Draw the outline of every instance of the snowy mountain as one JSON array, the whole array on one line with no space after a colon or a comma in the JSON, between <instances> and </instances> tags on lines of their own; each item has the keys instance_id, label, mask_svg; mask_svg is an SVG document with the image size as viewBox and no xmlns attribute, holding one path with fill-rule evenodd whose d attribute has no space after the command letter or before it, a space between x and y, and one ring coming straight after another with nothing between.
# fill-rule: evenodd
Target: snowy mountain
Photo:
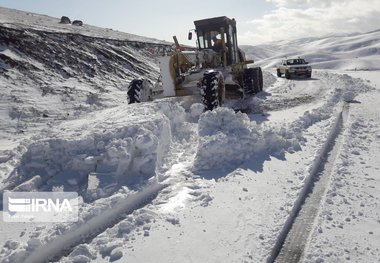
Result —
<instances>
[{"instance_id":1,"label":"snowy mountain","mask_svg":"<svg viewBox=\"0 0 380 263\"><path fill-rule=\"evenodd\" d=\"M260 65L266 68L274 67L278 63L285 57L294 57L303 56L314 68L327 69L352 70L378 70L380 67L380 30L376 30L368 33L359 33L347 35L332 35L320 38L306 38L288 41L280 41L257 46L242 46L248 57L252 58Z\"/></svg>"},{"instance_id":2,"label":"snowy mountain","mask_svg":"<svg viewBox=\"0 0 380 263\"><path fill-rule=\"evenodd\" d=\"M142 77L155 81L158 76L157 54L165 53L171 44L156 40L86 25L82 27L58 23L60 19L1 8L0 33L0 193L25 192L75 192L79 194L79 220L75 222L7 222L5 217L0 222L0 263L37 262L305 262L373 262L379 260L380 224L379 220L380 188L380 119L377 106L380 98L379 51L379 32L281 42L244 48L248 55L264 67L264 91L246 101L252 111L248 113L236 112L227 106L204 113L203 105L191 97L158 99L152 102L128 105L126 101L126 87L131 78ZM304 55L316 68L311 79L277 79L272 68L282 56ZM6 201L0 203L2 218Z\"/></svg>"}]
</instances>

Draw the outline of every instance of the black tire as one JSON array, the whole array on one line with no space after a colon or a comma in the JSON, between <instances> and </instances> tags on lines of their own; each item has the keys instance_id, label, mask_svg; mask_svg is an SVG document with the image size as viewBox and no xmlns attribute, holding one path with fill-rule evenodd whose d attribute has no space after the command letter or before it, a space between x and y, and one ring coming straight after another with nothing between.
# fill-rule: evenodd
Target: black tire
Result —
<instances>
[{"instance_id":1,"label":"black tire","mask_svg":"<svg viewBox=\"0 0 380 263\"><path fill-rule=\"evenodd\" d=\"M244 70L243 77L243 82L244 96L248 96L253 95L263 90L263 80L262 71L260 67L256 67L258 68L248 68Z\"/></svg>"},{"instance_id":2,"label":"black tire","mask_svg":"<svg viewBox=\"0 0 380 263\"><path fill-rule=\"evenodd\" d=\"M136 79L132 80L128 87L128 93L127 91L128 100L128 104L139 103L141 102L141 98L140 97L143 86L143 80L141 79Z\"/></svg>"},{"instance_id":3,"label":"black tire","mask_svg":"<svg viewBox=\"0 0 380 263\"><path fill-rule=\"evenodd\" d=\"M311 78L311 74L313 73L309 72L311 73L308 73L306 77L309 78Z\"/></svg>"},{"instance_id":4,"label":"black tire","mask_svg":"<svg viewBox=\"0 0 380 263\"><path fill-rule=\"evenodd\" d=\"M202 97L202 102L205 106L205 110L212 110L222 105L224 101L225 93L225 88L224 79L222 73L218 71L208 71L204 73L202 81L201 93Z\"/></svg>"},{"instance_id":5,"label":"black tire","mask_svg":"<svg viewBox=\"0 0 380 263\"><path fill-rule=\"evenodd\" d=\"M291 77L290 73L288 73L290 72L286 70L285 73L285 77L286 79L290 79Z\"/></svg>"},{"instance_id":6,"label":"black tire","mask_svg":"<svg viewBox=\"0 0 380 263\"><path fill-rule=\"evenodd\" d=\"M278 69L277 70L277 77L281 77L282 75L281 71Z\"/></svg>"}]
</instances>

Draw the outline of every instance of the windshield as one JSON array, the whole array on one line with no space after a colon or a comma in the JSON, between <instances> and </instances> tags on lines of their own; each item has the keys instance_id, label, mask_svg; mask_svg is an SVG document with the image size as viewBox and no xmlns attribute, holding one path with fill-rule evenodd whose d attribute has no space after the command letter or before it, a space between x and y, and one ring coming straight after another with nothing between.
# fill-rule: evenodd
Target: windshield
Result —
<instances>
[{"instance_id":1,"label":"windshield","mask_svg":"<svg viewBox=\"0 0 380 263\"><path fill-rule=\"evenodd\" d=\"M294 65L303 64L307 64L304 59L290 59L288 60L287 61L287 65Z\"/></svg>"},{"instance_id":2,"label":"windshield","mask_svg":"<svg viewBox=\"0 0 380 263\"><path fill-rule=\"evenodd\" d=\"M198 40L200 50L201 49L205 49L214 47L218 42L220 46L221 45L222 37L220 33L220 32L214 30L212 31L207 31L197 30Z\"/></svg>"}]
</instances>

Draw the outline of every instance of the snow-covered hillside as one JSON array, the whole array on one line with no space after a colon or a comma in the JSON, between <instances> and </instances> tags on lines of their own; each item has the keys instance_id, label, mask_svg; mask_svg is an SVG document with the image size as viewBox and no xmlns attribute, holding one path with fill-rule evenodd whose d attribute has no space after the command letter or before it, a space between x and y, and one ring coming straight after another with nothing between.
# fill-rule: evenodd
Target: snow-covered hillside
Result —
<instances>
[{"instance_id":1,"label":"snow-covered hillside","mask_svg":"<svg viewBox=\"0 0 380 263\"><path fill-rule=\"evenodd\" d=\"M379 242L380 238L380 162L380 119L377 105L380 98L380 76L375 65L378 60L378 32L346 36L342 42L337 37L314 40L297 40L302 48L289 50L286 42L257 47L245 47L247 54L268 67L264 72L264 90L246 102L251 112L236 112L228 106L204 113L203 105L191 97L158 99L152 102L127 105L125 85L134 77L145 77L154 81L158 76L156 54L165 51L170 45L141 37L124 35L126 39L108 35L109 31L86 26L75 32L58 23L59 19L2 8L0 26L0 192L11 191L76 191L79 195L79 221L63 223L10 223L0 220L0 263L66 262L276 262L376 262L380 260ZM314 71L311 79L294 79L276 78L272 67L278 58L301 51L311 54L323 54L326 62L316 61L321 69ZM350 59L358 50L365 50L366 57L356 71L347 71L342 58ZM339 54L332 52L334 39ZM367 53L369 45L376 51ZM367 42L367 47L357 48Z\"/></svg>"},{"instance_id":2,"label":"snow-covered hillside","mask_svg":"<svg viewBox=\"0 0 380 263\"><path fill-rule=\"evenodd\" d=\"M0 28L0 72L1 90L0 105L1 119L4 129L10 134L22 132L35 126L39 123L47 123L59 119L69 119L81 113L118 105L126 100L126 89L131 79L143 77L155 82L159 75L156 56L170 49L171 44L142 37L133 36L119 32L111 35L107 30L86 25L82 27L69 24L60 24L59 19L7 9L1 7Z\"/></svg>"},{"instance_id":3,"label":"snow-covered hillside","mask_svg":"<svg viewBox=\"0 0 380 263\"><path fill-rule=\"evenodd\" d=\"M360 33L348 35L343 35L329 36L321 38L306 38L288 41L281 41L255 46L243 46L244 51L246 52L247 56L255 60L257 64L267 68L273 67L285 57L294 57L303 56L314 68L325 69L350 70L380 70L380 30L376 30L368 33Z\"/></svg>"}]
</instances>

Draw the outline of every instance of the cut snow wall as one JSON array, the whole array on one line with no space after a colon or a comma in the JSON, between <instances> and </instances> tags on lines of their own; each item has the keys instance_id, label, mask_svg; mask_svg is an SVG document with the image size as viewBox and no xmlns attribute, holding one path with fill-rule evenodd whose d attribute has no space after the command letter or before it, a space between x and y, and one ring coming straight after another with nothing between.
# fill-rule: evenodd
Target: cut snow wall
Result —
<instances>
[{"instance_id":1,"label":"cut snow wall","mask_svg":"<svg viewBox=\"0 0 380 263\"><path fill-rule=\"evenodd\" d=\"M21 163L11 175L8 181L8 185L22 185L22 189L32 190L59 191L76 191L81 192L86 191L89 176L94 175L104 181L101 187L106 188L112 185L133 185L155 176L156 168L162 165L163 159L168 152L171 141L172 129L176 128L177 124L183 122L184 110L176 104L165 102L155 103L123 106L95 113L83 119L67 122L58 127L53 133L51 138L40 140L30 146L22 158Z\"/></svg>"}]
</instances>

